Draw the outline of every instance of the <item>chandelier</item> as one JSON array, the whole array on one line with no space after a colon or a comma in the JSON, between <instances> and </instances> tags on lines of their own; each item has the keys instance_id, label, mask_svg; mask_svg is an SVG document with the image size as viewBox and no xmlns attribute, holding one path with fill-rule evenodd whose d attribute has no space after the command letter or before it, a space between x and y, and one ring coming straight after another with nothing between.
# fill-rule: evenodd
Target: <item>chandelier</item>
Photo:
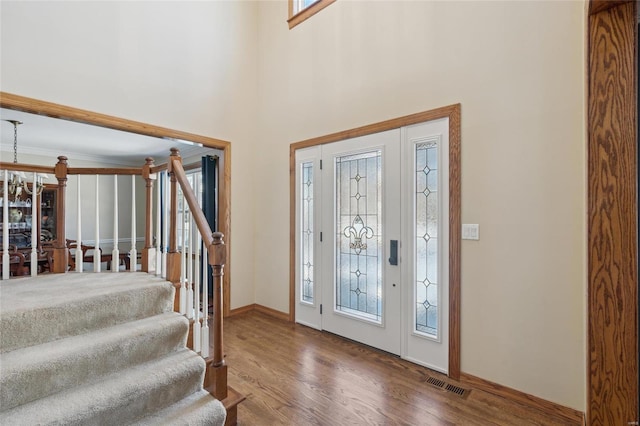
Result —
<instances>
[{"instance_id":1,"label":"chandelier","mask_svg":"<svg viewBox=\"0 0 640 426\"><path fill-rule=\"evenodd\" d=\"M26 178L26 174L21 171L10 172L8 184L9 199L18 200L21 196L23 192L29 195L33 195L33 190L29 188ZM23 124L23 123L17 120L4 120L14 125L14 140L13 144L14 158L13 163L18 164L17 155L17 126ZM35 183L35 190L37 197L41 194L44 188L43 179L47 175L37 175L37 179ZM1 188L0 191L4 192Z\"/></svg>"}]
</instances>

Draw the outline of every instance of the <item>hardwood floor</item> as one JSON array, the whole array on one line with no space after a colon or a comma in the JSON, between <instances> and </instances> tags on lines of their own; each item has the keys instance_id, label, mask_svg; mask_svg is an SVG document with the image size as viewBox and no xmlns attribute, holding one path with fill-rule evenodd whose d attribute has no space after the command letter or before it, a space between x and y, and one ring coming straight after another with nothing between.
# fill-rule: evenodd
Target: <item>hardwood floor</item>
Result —
<instances>
[{"instance_id":1,"label":"hardwood floor","mask_svg":"<svg viewBox=\"0 0 640 426\"><path fill-rule=\"evenodd\" d=\"M247 397L239 407L239 425L519 425L567 425L567 420L555 418L473 388L466 398L426 383L428 375L457 385L444 376L391 355L330 334L280 320L260 312L252 311L225 319L225 347L229 369L228 384Z\"/></svg>"}]
</instances>

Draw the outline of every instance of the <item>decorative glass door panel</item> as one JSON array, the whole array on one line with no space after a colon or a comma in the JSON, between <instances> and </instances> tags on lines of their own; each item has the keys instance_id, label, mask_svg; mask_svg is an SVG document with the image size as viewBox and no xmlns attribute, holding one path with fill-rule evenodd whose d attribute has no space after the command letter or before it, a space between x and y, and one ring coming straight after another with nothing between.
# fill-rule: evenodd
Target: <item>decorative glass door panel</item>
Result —
<instances>
[{"instance_id":1,"label":"decorative glass door panel","mask_svg":"<svg viewBox=\"0 0 640 426\"><path fill-rule=\"evenodd\" d=\"M381 164L382 152L378 150L360 154L335 157L336 209L336 271L335 308L340 312L358 317L362 319L380 323L382 318L382 205L382 171Z\"/></svg>"},{"instance_id":2,"label":"decorative glass door panel","mask_svg":"<svg viewBox=\"0 0 640 426\"><path fill-rule=\"evenodd\" d=\"M415 331L434 338L438 338L438 242L437 238L438 224L438 151L437 140L415 144L415 219L415 230L414 237L416 241L415 259L416 273L415 302Z\"/></svg>"},{"instance_id":3,"label":"decorative glass door panel","mask_svg":"<svg viewBox=\"0 0 640 426\"><path fill-rule=\"evenodd\" d=\"M322 244L322 303L325 308L322 317L322 328L343 336L400 355L401 344L400 337L401 316L400 311L401 292L400 281L400 267L387 261L390 256L390 240L400 240L400 193L399 189L400 145L400 130L393 130L323 145L322 156L324 167L322 171L323 187L321 206L322 216L322 228L327 236Z\"/></svg>"},{"instance_id":4,"label":"decorative glass door panel","mask_svg":"<svg viewBox=\"0 0 640 426\"><path fill-rule=\"evenodd\" d=\"M300 295L303 302L310 303L314 303L314 274L313 270L314 266L314 233L313 196L314 192L313 181L313 162L304 162L301 167L301 226L300 233L302 247L301 248L301 257L302 262L301 266L302 274Z\"/></svg>"}]
</instances>

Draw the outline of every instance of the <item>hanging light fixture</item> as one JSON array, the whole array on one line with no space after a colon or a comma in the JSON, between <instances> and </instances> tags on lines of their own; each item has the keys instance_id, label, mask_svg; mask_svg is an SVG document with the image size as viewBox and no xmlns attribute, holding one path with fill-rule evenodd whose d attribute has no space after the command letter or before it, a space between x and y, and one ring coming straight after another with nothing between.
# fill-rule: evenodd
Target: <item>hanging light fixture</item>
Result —
<instances>
[{"instance_id":1,"label":"hanging light fixture","mask_svg":"<svg viewBox=\"0 0 640 426\"><path fill-rule=\"evenodd\" d=\"M10 179L8 182L8 186L9 198L15 200L19 199L23 191L32 196L33 193L26 181L26 176L24 172L20 171L16 171L11 173L10 174ZM23 123L17 120L9 120L5 120L14 126L14 144L13 142L14 158L13 163L18 164L17 153L17 127ZM43 176L39 174L36 184L35 192L38 196L42 193L44 186L42 181Z\"/></svg>"}]
</instances>

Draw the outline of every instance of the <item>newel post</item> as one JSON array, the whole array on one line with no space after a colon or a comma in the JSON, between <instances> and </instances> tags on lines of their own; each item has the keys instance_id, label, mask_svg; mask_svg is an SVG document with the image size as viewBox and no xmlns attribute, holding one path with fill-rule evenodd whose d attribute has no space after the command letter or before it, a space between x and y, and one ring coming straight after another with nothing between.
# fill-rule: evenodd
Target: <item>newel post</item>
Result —
<instances>
[{"instance_id":1,"label":"newel post","mask_svg":"<svg viewBox=\"0 0 640 426\"><path fill-rule=\"evenodd\" d=\"M177 249L177 213L178 208L177 197L177 178L175 174L173 166L174 162L182 162L178 148L170 148L171 153L168 164L168 171L170 178L170 193L169 242L169 249L167 255L167 261L166 280L172 282L176 290L176 295L174 303L174 311L180 312L180 307L179 290L181 285L180 281L181 267L181 255Z\"/></svg>"},{"instance_id":2,"label":"newel post","mask_svg":"<svg viewBox=\"0 0 640 426\"><path fill-rule=\"evenodd\" d=\"M58 162L55 166L55 176L58 182L56 206L56 237L53 250L53 273L63 273L67 271L68 263L68 251L66 245L65 215L66 203L65 199L67 178L67 167L68 169L67 157L63 156L58 156Z\"/></svg>"},{"instance_id":3,"label":"newel post","mask_svg":"<svg viewBox=\"0 0 640 426\"><path fill-rule=\"evenodd\" d=\"M148 156L145 160L145 164L142 169L142 177L146 183L146 199L145 222L145 240L144 247L142 250L142 263L141 267L143 272L149 272L152 260L155 260L155 249L152 240L152 221L153 217L152 212L152 202L153 180L155 179L155 175L151 173L151 168L154 167L154 159Z\"/></svg>"},{"instance_id":4,"label":"newel post","mask_svg":"<svg viewBox=\"0 0 640 426\"><path fill-rule=\"evenodd\" d=\"M213 274L213 356L206 360L207 364L207 370L204 383L204 387L217 399L222 400L227 397L227 366L224 359L223 342L223 288L222 284L227 254L226 247L223 240L223 234L215 231L212 235L213 239L212 244L208 249L209 257L208 262L212 266Z\"/></svg>"}]
</instances>

